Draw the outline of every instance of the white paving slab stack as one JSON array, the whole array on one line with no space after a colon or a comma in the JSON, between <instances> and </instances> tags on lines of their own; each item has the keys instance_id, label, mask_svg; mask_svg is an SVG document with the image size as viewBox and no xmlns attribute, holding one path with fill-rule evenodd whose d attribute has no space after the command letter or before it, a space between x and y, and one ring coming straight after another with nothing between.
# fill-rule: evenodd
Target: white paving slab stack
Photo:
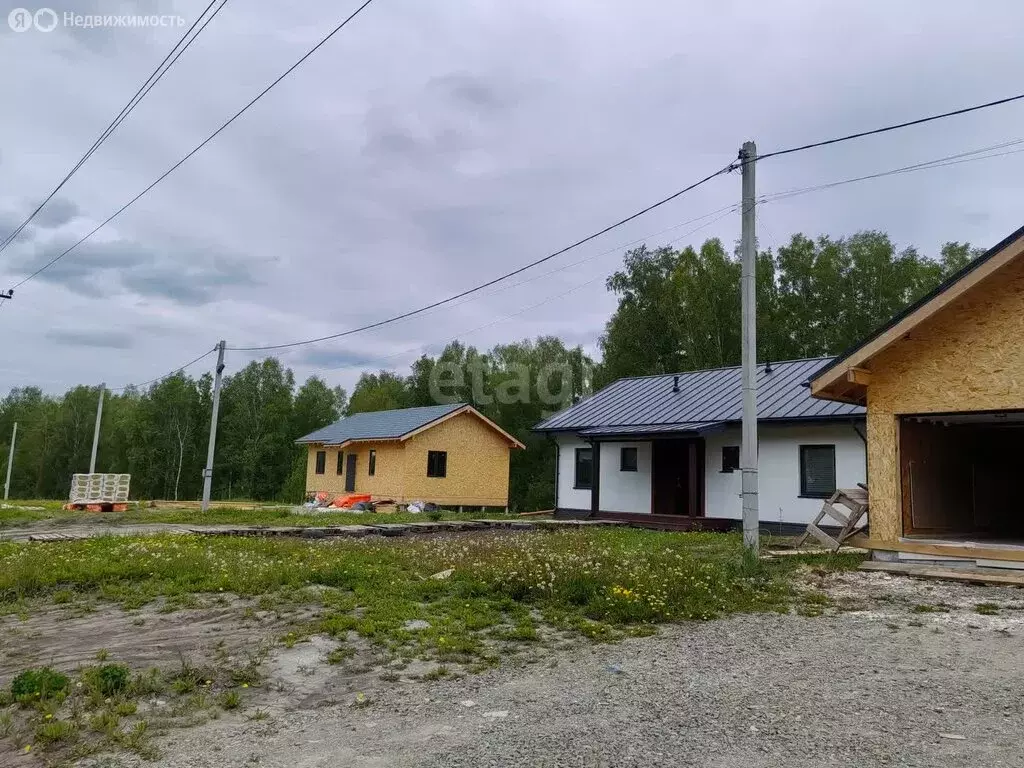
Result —
<instances>
[{"instance_id":1,"label":"white paving slab stack","mask_svg":"<svg viewBox=\"0 0 1024 768\"><path fill-rule=\"evenodd\" d=\"M130 474L102 473L92 474L73 474L69 502L77 504L123 503L128 501L130 481Z\"/></svg>"}]
</instances>

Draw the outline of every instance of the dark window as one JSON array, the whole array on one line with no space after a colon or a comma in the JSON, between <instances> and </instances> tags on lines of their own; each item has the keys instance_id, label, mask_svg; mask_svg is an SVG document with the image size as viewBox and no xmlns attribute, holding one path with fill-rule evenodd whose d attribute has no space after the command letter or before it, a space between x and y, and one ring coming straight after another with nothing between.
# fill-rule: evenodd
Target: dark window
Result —
<instances>
[{"instance_id":1,"label":"dark window","mask_svg":"<svg viewBox=\"0 0 1024 768\"><path fill-rule=\"evenodd\" d=\"M326 459L326 451L321 450L316 452L315 473L321 475L325 473Z\"/></svg>"},{"instance_id":2,"label":"dark window","mask_svg":"<svg viewBox=\"0 0 1024 768\"><path fill-rule=\"evenodd\" d=\"M368 476L375 476L376 464L376 452L373 448L369 450L368 467Z\"/></svg>"},{"instance_id":3,"label":"dark window","mask_svg":"<svg viewBox=\"0 0 1024 768\"><path fill-rule=\"evenodd\" d=\"M591 489L593 482L593 457L591 448L576 448L575 453L575 466L574 487L578 489Z\"/></svg>"},{"instance_id":4,"label":"dark window","mask_svg":"<svg viewBox=\"0 0 1024 768\"><path fill-rule=\"evenodd\" d=\"M634 472L638 471L637 447L622 447L620 450L620 471Z\"/></svg>"},{"instance_id":5,"label":"dark window","mask_svg":"<svg viewBox=\"0 0 1024 768\"><path fill-rule=\"evenodd\" d=\"M836 489L835 445L800 445L800 495L805 497L820 498L826 498L832 495Z\"/></svg>"},{"instance_id":6,"label":"dark window","mask_svg":"<svg viewBox=\"0 0 1024 768\"><path fill-rule=\"evenodd\" d=\"M447 463L447 451L428 451L427 472L427 476L441 478L446 477Z\"/></svg>"},{"instance_id":7,"label":"dark window","mask_svg":"<svg viewBox=\"0 0 1024 768\"><path fill-rule=\"evenodd\" d=\"M722 449L722 463L721 472L730 473L740 468L740 446L724 446Z\"/></svg>"},{"instance_id":8,"label":"dark window","mask_svg":"<svg viewBox=\"0 0 1024 768\"><path fill-rule=\"evenodd\" d=\"M337 456L336 470L336 474L340 476L344 474L345 467L344 464L344 451L338 451Z\"/></svg>"}]
</instances>

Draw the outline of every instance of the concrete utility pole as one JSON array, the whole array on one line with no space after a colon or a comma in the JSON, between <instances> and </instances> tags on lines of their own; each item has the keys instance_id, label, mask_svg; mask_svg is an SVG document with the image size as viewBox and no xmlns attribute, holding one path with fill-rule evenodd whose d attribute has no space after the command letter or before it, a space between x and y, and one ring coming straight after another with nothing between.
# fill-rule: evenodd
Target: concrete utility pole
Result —
<instances>
[{"instance_id":1,"label":"concrete utility pole","mask_svg":"<svg viewBox=\"0 0 1024 768\"><path fill-rule=\"evenodd\" d=\"M99 390L99 394L91 455L89 469L89 474L94 474L96 470L96 463L102 415L103 405L105 393L105 383L101 383Z\"/></svg>"},{"instance_id":2,"label":"concrete utility pole","mask_svg":"<svg viewBox=\"0 0 1024 768\"><path fill-rule=\"evenodd\" d=\"M758 448L756 372L756 252L755 229L755 180L756 146L753 141L744 143L739 153L742 172L742 233L741 238L742 260L741 285L742 307L742 424L741 475L743 534L744 546L755 555L759 550L758 488Z\"/></svg>"},{"instance_id":3,"label":"concrete utility pole","mask_svg":"<svg viewBox=\"0 0 1024 768\"><path fill-rule=\"evenodd\" d=\"M222 340L217 344L218 355L212 400L212 410L207 460L203 475L204 479L203 486L203 492L201 508L204 513L208 510L210 501L217 426L220 394L226 342Z\"/></svg>"},{"instance_id":4,"label":"concrete utility pole","mask_svg":"<svg viewBox=\"0 0 1024 768\"><path fill-rule=\"evenodd\" d=\"M15 422L13 426L10 449L6 471L6 478L4 486L4 500L8 500L9 496L12 470L17 432L17 422Z\"/></svg>"}]
</instances>

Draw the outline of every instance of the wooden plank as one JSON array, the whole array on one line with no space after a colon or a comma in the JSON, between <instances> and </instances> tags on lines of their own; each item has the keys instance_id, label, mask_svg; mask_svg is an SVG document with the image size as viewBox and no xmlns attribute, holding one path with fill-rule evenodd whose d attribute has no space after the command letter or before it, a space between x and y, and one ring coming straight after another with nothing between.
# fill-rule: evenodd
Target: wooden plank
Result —
<instances>
[{"instance_id":1,"label":"wooden plank","mask_svg":"<svg viewBox=\"0 0 1024 768\"><path fill-rule=\"evenodd\" d=\"M823 544L830 549L835 549L841 544L828 534L813 524L808 526L807 531L809 533Z\"/></svg>"},{"instance_id":2,"label":"wooden plank","mask_svg":"<svg viewBox=\"0 0 1024 768\"><path fill-rule=\"evenodd\" d=\"M968 583L995 585L1007 585L1024 587L1024 572L1017 573L973 568L952 568L901 563L890 563L878 561L868 561L861 564L860 569L867 571L877 571L917 578L928 578Z\"/></svg>"},{"instance_id":3,"label":"wooden plank","mask_svg":"<svg viewBox=\"0 0 1024 768\"><path fill-rule=\"evenodd\" d=\"M1024 546L999 548L989 546L968 544L940 544L906 541L881 541L867 537L862 534L856 534L846 540L846 544L874 550L914 553L942 557L956 557L1024 562Z\"/></svg>"}]
</instances>

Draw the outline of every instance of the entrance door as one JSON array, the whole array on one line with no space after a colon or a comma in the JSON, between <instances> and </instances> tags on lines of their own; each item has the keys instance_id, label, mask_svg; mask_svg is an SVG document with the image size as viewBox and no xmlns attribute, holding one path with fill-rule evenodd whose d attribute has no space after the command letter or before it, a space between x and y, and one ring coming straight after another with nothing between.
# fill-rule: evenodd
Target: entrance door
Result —
<instances>
[{"instance_id":1,"label":"entrance door","mask_svg":"<svg viewBox=\"0 0 1024 768\"><path fill-rule=\"evenodd\" d=\"M355 491L357 454L350 452L346 456L345 492L351 492Z\"/></svg>"},{"instance_id":2,"label":"entrance door","mask_svg":"<svg viewBox=\"0 0 1024 768\"><path fill-rule=\"evenodd\" d=\"M654 440L652 446L652 513L667 515L704 516L704 442L702 438L682 439Z\"/></svg>"}]
</instances>

